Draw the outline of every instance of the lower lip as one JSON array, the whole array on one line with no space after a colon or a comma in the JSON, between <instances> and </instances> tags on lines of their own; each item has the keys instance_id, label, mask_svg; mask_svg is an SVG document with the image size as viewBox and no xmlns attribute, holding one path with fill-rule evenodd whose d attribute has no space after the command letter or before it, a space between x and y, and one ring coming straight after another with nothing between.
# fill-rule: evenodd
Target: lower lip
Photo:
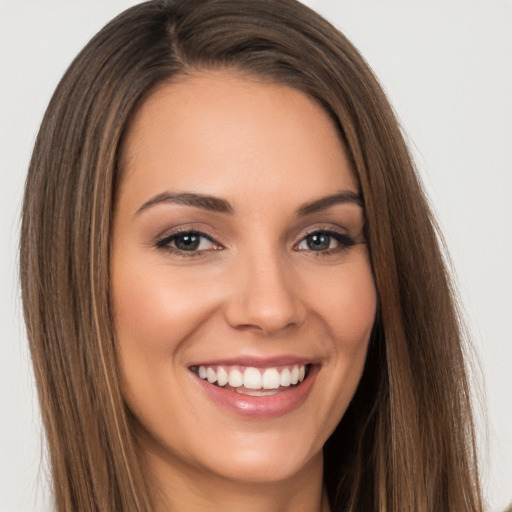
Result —
<instances>
[{"instance_id":1,"label":"lower lip","mask_svg":"<svg viewBox=\"0 0 512 512\"><path fill-rule=\"evenodd\" d=\"M249 418L273 418L282 416L291 412L300 407L304 402L308 396L314 383L317 372L317 366L310 369L307 378L298 385L273 395L263 396L249 396L216 386L207 382L207 381L195 376L202 388L213 402L239 415Z\"/></svg>"}]
</instances>

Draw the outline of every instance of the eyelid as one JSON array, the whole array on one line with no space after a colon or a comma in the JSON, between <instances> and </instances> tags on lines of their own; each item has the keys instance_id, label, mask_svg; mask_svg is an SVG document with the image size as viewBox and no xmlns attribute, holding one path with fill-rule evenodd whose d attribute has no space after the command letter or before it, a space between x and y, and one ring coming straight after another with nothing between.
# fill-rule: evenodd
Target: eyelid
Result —
<instances>
[{"instance_id":1,"label":"eyelid","mask_svg":"<svg viewBox=\"0 0 512 512\"><path fill-rule=\"evenodd\" d=\"M154 242L154 248L161 249L182 256L194 257L207 255L209 253L225 249L226 245L218 241L220 237L209 229L200 228L195 225L181 225L169 230L165 231L164 234L157 236ZM316 225L303 231L293 244L293 250L299 252L313 252L328 254L338 252L348 248L358 243L354 237L349 234L347 229L342 227L331 224L325 225ZM325 234L336 239L340 246L338 247L321 251L309 251L306 249L297 249L298 245L302 243L307 237L316 234ZM174 238L187 234L196 235L207 240L215 246L214 248L187 251L170 245Z\"/></svg>"},{"instance_id":2,"label":"eyelid","mask_svg":"<svg viewBox=\"0 0 512 512\"><path fill-rule=\"evenodd\" d=\"M300 250L296 248L309 236L316 234L325 234L336 239L340 245L340 247L324 250L326 251L308 251L311 252L317 252L318 255L322 254L326 255L332 253L341 251L357 244L356 240L348 233L346 229L331 225L327 226L317 226L307 229L293 245L294 250L301 252L309 252L306 250Z\"/></svg>"},{"instance_id":3,"label":"eyelid","mask_svg":"<svg viewBox=\"0 0 512 512\"><path fill-rule=\"evenodd\" d=\"M155 245L159 242L168 238L182 234L193 233L207 238L220 245L224 245L217 241L221 236L209 226L201 222L181 222L162 230L154 237Z\"/></svg>"},{"instance_id":4,"label":"eyelid","mask_svg":"<svg viewBox=\"0 0 512 512\"><path fill-rule=\"evenodd\" d=\"M308 236L314 234L321 233L334 234L344 236L351 237L347 229L337 226L331 225L333 224L325 225L320 224L308 228L299 235L295 244L301 241Z\"/></svg>"},{"instance_id":5,"label":"eyelid","mask_svg":"<svg viewBox=\"0 0 512 512\"><path fill-rule=\"evenodd\" d=\"M161 249L181 256L191 257L204 255L217 250L221 250L225 248L224 244L217 241L217 236L212 234L203 228L199 228L188 225L184 225L165 232L165 234L158 236L153 244L157 249ZM210 249L195 250L188 252L172 246L170 244L174 238L189 234L198 236L207 240L213 244L216 248Z\"/></svg>"},{"instance_id":6,"label":"eyelid","mask_svg":"<svg viewBox=\"0 0 512 512\"><path fill-rule=\"evenodd\" d=\"M192 235L196 235L207 239L211 242L217 244L217 242L209 235L205 233L195 229L181 229L175 231L169 232L164 235L157 238L155 245L158 247L164 247L170 241L174 238L188 234Z\"/></svg>"}]
</instances>

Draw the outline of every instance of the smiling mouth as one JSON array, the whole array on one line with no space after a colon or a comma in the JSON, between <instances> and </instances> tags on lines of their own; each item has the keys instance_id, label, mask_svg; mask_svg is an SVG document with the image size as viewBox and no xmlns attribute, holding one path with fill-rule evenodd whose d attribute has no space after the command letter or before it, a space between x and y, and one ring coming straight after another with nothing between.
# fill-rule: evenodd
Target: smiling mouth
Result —
<instances>
[{"instance_id":1,"label":"smiling mouth","mask_svg":"<svg viewBox=\"0 0 512 512\"><path fill-rule=\"evenodd\" d=\"M217 387L250 396L270 396L295 388L305 380L308 376L311 368L311 364L296 364L294 365L278 366L266 368L247 367L220 365L203 365L190 367L190 370L200 378Z\"/></svg>"}]
</instances>

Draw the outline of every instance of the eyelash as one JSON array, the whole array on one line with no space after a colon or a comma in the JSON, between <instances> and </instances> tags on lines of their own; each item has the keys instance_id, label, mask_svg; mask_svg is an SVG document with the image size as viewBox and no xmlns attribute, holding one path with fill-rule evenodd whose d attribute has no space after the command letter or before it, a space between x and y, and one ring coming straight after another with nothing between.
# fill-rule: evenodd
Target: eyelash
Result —
<instances>
[{"instance_id":1,"label":"eyelash","mask_svg":"<svg viewBox=\"0 0 512 512\"><path fill-rule=\"evenodd\" d=\"M313 229L305 234L298 243L293 246L296 247L308 238L317 235L324 235L334 239L338 242L339 246L337 247L319 251L310 250L308 251L317 256L327 256L335 253L339 253L355 245L356 241L350 235L331 229L323 229Z\"/></svg>"},{"instance_id":2,"label":"eyelash","mask_svg":"<svg viewBox=\"0 0 512 512\"><path fill-rule=\"evenodd\" d=\"M182 229L184 230L179 230L165 236L156 242L156 248L165 250L169 253L184 257L198 257L203 256L205 252L209 252L209 250L196 250L186 251L170 245L174 240L181 238L179 237L192 236L198 237L201 239L205 239L214 245L216 250L222 250L224 247L220 244L214 241L212 237L205 233L194 229Z\"/></svg>"},{"instance_id":3,"label":"eyelash","mask_svg":"<svg viewBox=\"0 0 512 512\"><path fill-rule=\"evenodd\" d=\"M168 253L184 257L199 257L204 256L207 252L225 249L222 245L216 242L212 237L205 233L194 229L183 229L167 235L156 241L156 248L167 251ZM309 248L309 252L318 256L327 256L332 254L341 252L355 245L356 241L349 235L332 229L313 229L305 234L294 246L294 249L310 237L317 235L323 235L332 238L338 242L339 246L323 250L315 251ZM196 237L206 240L215 246L213 249L193 250L188 251L174 247L170 244L181 237L185 236ZM307 249L297 250L299 252L307 251Z\"/></svg>"}]
</instances>

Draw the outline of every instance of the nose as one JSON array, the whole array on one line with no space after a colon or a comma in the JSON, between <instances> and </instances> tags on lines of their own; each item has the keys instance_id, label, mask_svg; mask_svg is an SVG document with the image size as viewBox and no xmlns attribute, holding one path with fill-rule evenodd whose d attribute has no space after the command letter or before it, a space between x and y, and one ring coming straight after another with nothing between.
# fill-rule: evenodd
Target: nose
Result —
<instances>
[{"instance_id":1,"label":"nose","mask_svg":"<svg viewBox=\"0 0 512 512\"><path fill-rule=\"evenodd\" d=\"M284 257L280 257L278 251L263 253L261 251L248 257L240 257L232 273L232 286L229 300L225 308L226 319L229 325L236 329L251 330L267 334L273 334L288 328L302 324L306 315L306 306L300 297L299 286L290 264Z\"/></svg>"}]
</instances>

